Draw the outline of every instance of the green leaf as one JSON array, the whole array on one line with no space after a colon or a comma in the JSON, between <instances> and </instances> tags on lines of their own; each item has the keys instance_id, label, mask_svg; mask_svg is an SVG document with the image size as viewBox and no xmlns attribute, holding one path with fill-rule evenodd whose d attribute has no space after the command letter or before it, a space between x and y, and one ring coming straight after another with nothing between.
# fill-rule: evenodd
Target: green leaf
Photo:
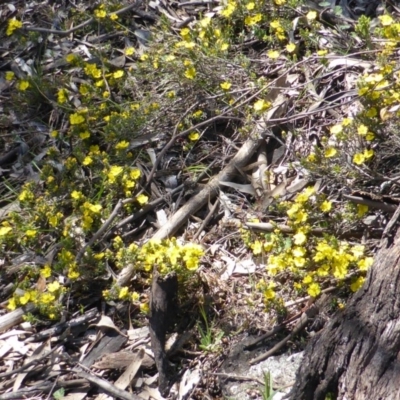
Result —
<instances>
[{"instance_id":1,"label":"green leaf","mask_svg":"<svg viewBox=\"0 0 400 400\"><path fill-rule=\"evenodd\" d=\"M60 389L53 393L53 396L55 400L60 400L64 398L65 394L65 390L64 388L60 388Z\"/></svg>"}]
</instances>

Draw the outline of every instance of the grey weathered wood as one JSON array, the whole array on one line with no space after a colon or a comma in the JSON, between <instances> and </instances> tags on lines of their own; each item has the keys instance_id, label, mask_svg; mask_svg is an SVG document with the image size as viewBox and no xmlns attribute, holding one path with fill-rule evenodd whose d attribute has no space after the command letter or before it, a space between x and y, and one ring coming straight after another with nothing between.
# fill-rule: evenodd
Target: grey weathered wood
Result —
<instances>
[{"instance_id":1,"label":"grey weathered wood","mask_svg":"<svg viewBox=\"0 0 400 400\"><path fill-rule=\"evenodd\" d=\"M395 400L400 399L399 371L400 337L400 229L395 236L393 243L388 246L387 239L376 257L373 265L368 273L365 284L351 299L344 310L337 313L321 332L312 339L305 350L304 360L298 372L296 382L290 395L291 400L324 400L329 393L333 394L333 398L340 400L390 399Z\"/></svg>"}]
</instances>

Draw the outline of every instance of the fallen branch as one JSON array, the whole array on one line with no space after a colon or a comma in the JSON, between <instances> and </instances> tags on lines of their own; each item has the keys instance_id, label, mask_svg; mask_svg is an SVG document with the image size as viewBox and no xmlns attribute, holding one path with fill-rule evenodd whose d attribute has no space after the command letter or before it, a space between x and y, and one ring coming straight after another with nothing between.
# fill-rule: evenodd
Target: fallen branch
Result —
<instances>
[{"instance_id":1,"label":"fallen branch","mask_svg":"<svg viewBox=\"0 0 400 400\"><path fill-rule=\"evenodd\" d=\"M234 177L237 173L237 169L245 166L250 160L255 151L260 144L262 139L248 139L236 155L223 170L206 185L198 194L194 196L171 217L167 224L158 230L153 237L153 239L164 239L174 234L188 219L192 215L204 206L207 202L212 200L217 194L219 190L220 181L228 181Z\"/></svg>"},{"instance_id":2,"label":"fallen branch","mask_svg":"<svg viewBox=\"0 0 400 400\"><path fill-rule=\"evenodd\" d=\"M33 312L36 308L36 306L32 303L28 303L27 305L17 309L0 317L0 333L5 331L22 322L23 322L23 317L28 313Z\"/></svg>"},{"instance_id":3,"label":"fallen branch","mask_svg":"<svg viewBox=\"0 0 400 400\"><path fill-rule=\"evenodd\" d=\"M127 391L119 389L119 388L103 379L99 378L98 377L77 369L74 369L70 372L74 372L78 376L85 379L91 383L99 387L106 393L116 398L119 398L125 400L143 400L142 398L136 395L128 393Z\"/></svg>"}]
</instances>

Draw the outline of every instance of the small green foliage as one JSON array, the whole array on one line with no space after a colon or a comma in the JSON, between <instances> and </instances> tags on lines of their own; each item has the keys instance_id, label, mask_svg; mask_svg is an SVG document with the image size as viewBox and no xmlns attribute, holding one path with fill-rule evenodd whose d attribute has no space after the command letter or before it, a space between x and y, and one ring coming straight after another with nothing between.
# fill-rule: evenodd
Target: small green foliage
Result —
<instances>
[{"instance_id":1,"label":"small green foliage","mask_svg":"<svg viewBox=\"0 0 400 400\"><path fill-rule=\"evenodd\" d=\"M355 31L361 38L365 40L369 40L370 38L370 25L371 21L369 17L362 15L358 20L356 25L355 26Z\"/></svg>"},{"instance_id":2,"label":"small green foliage","mask_svg":"<svg viewBox=\"0 0 400 400\"><path fill-rule=\"evenodd\" d=\"M197 325L200 336L200 343L199 348L207 352L216 352L220 350L221 346L221 340L224 335L222 331L215 333L215 330L212 325L210 326L208 322L208 318L205 309L201 304L199 307L200 314L203 320L203 322L199 322ZM204 322L205 328L201 327Z\"/></svg>"},{"instance_id":3,"label":"small green foliage","mask_svg":"<svg viewBox=\"0 0 400 400\"><path fill-rule=\"evenodd\" d=\"M58 389L56 392L53 393L53 398L56 400L62 400L64 398L65 394L65 389L63 388Z\"/></svg>"},{"instance_id":4,"label":"small green foliage","mask_svg":"<svg viewBox=\"0 0 400 400\"><path fill-rule=\"evenodd\" d=\"M272 400L276 392L274 391L273 386L273 380L270 371L264 371L263 375L264 377L264 383L265 381L262 391L262 399L265 400Z\"/></svg>"}]
</instances>

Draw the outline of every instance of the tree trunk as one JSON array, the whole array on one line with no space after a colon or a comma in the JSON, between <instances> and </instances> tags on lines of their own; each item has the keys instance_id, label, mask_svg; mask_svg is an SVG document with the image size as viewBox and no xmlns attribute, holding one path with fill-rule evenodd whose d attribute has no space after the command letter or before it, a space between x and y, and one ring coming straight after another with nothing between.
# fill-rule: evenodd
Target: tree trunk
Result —
<instances>
[{"instance_id":1,"label":"tree trunk","mask_svg":"<svg viewBox=\"0 0 400 400\"><path fill-rule=\"evenodd\" d=\"M400 229L390 247L385 239L367 276L365 284L351 299L344 310L337 313L320 333L311 339L305 351L304 360L298 371L296 382L289 396L291 400L323 400L327 399L350 400L372 399L377 400L400 400Z\"/></svg>"}]
</instances>

